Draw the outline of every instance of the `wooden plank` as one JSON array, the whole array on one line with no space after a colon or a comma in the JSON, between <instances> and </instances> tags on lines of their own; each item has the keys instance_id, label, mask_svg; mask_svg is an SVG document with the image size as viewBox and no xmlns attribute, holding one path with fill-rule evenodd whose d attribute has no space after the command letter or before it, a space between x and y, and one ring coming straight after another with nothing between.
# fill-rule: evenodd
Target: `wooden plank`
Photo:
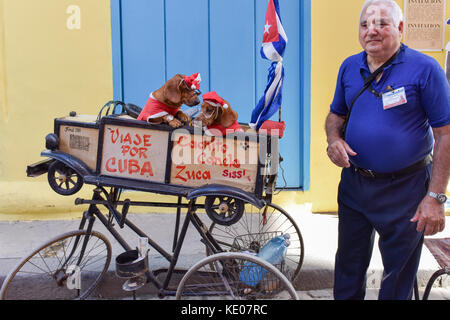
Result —
<instances>
[{"instance_id":1,"label":"wooden plank","mask_svg":"<svg viewBox=\"0 0 450 320\"><path fill-rule=\"evenodd\" d=\"M167 144L169 132L142 128L120 126L116 125L106 124L104 128L104 134L102 156L102 161L100 169L100 173L104 175L116 177L128 178L153 182L164 182L167 154Z\"/></svg>"},{"instance_id":2,"label":"wooden plank","mask_svg":"<svg viewBox=\"0 0 450 320\"><path fill-rule=\"evenodd\" d=\"M65 152L78 158L84 162L90 169L94 170L96 169L98 145L98 129L71 125L61 125L59 133L59 151ZM78 121L81 123L85 122L82 118L78 117L74 118L70 117L70 121Z\"/></svg>"},{"instance_id":3,"label":"wooden plank","mask_svg":"<svg viewBox=\"0 0 450 320\"><path fill-rule=\"evenodd\" d=\"M252 194L255 190L258 165L259 146L256 141L245 141L234 139L227 139L220 137L215 137L196 135L179 132L174 132L172 138L173 142L170 184L196 187L211 184L220 184L239 188Z\"/></svg>"}]
</instances>

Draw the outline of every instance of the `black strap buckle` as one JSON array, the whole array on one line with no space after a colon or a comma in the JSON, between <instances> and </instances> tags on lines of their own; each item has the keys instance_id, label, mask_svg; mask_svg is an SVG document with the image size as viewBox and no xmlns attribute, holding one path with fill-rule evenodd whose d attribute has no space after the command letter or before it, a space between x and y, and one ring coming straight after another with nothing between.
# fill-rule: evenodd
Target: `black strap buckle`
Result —
<instances>
[{"instance_id":1,"label":"black strap buckle","mask_svg":"<svg viewBox=\"0 0 450 320\"><path fill-rule=\"evenodd\" d=\"M355 166L355 171L358 171L362 176L370 178L374 178L376 177L374 171L373 171L369 169L367 169L359 168Z\"/></svg>"}]
</instances>

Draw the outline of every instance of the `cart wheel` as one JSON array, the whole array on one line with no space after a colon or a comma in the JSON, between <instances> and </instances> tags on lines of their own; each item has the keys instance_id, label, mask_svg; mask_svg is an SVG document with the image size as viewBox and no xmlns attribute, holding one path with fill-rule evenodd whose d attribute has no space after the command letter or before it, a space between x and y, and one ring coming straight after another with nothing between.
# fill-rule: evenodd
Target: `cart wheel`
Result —
<instances>
[{"instance_id":1,"label":"cart wheel","mask_svg":"<svg viewBox=\"0 0 450 320\"><path fill-rule=\"evenodd\" d=\"M229 226L236 223L242 216L244 211L244 201L234 198L226 196L207 196L205 200L205 209L207 214L212 221L220 225Z\"/></svg>"},{"instance_id":2,"label":"cart wheel","mask_svg":"<svg viewBox=\"0 0 450 320\"><path fill-rule=\"evenodd\" d=\"M212 255L203 259L190 268L184 276L179 284L176 294L176 299L192 299L193 296L206 296L210 299L231 300L257 300L261 299L292 300L299 300L294 288L287 278L273 265L258 257L249 254L234 252L225 252ZM208 266L212 263L215 267L215 271L211 271Z\"/></svg>"},{"instance_id":3,"label":"cart wheel","mask_svg":"<svg viewBox=\"0 0 450 320\"><path fill-rule=\"evenodd\" d=\"M81 176L75 171L64 163L59 161L56 161L50 165L48 171L48 181L52 189L57 193L61 195L72 195L79 191L83 184L83 180Z\"/></svg>"},{"instance_id":4,"label":"cart wheel","mask_svg":"<svg viewBox=\"0 0 450 320\"><path fill-rule=\"evenodd\" d=\"M100 233L93 231L88 235L84 229L63 234L45 243L36 249L21 261L9 274L4 281L0 291L0 300L36 300L73 299L84 299L93 291L108 269L111 259L111 246L108 240Z\"/></svg>"},{"instance_id":5,"label":"cart wheel","mask_svg":"<svg viewBox=\"0 0 450 320\"><path fill-rule=\"evenodd\" d=\"M272 238L286 233L290 234L290 240L291 244L288 248L285 261L287 268L282 272L287 276L290 281L294 282L300 271L303 262L304 254L304 245L302 236L299 228L291 216L284 210L280 207L272 203L268 203L266 208L259 209L251 204L246 204L244 213L239 222L231 226L223 227L213 222L209 227L209 231L213 237L224 251L248 251L256 253ZM206 253L208 256L212 253L207 246Z\"/></svg>"},{"instance_id":6,"label":"cart wheel","mask_svg":"<svg viewBox=\"0 0 450 320\"><path fill-rule=\"evenodd\" d=\"M128 115L136 119L137 119L140 114L142 110L139 106L132 104L129 103L124 105L125 110Z\"/></svg>"}]
</instances>

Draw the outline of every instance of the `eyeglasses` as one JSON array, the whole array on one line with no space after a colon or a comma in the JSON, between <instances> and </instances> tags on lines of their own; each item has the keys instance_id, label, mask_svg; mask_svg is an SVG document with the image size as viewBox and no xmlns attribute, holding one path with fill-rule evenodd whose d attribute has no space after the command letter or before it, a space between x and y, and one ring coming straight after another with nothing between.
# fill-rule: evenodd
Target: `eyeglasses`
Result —
<instances>
[{"instance_id":1,"label":"eyeglasses","mask_svg":"<svg viewBox=\"0 0 450 320\"><path fill-rule=\"evenodd\" d=\"M193 91L195 94L200 95L201 95L201 91L197 89L194 89L190 88L184 80L184 78L182 81L185 85L187 89Z\"/></svg>"},{"instance_id":2,"label":"eyeglasses","mask_svg":"<svg viewBox=\"0 0 450 320\"><path fill-rule=\"evenodd\" d=\"M205 110L201 112L206 119L210 119L215 113L217 109L218 108L214 108L210 110Z\"/></svg>"}]
</instances>

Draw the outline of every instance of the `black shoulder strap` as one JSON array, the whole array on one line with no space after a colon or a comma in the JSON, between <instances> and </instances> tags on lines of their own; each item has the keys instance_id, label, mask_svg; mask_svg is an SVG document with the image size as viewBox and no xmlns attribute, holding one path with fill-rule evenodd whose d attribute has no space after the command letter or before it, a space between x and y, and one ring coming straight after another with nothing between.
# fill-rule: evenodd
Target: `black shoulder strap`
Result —
<instances>
[{"instance_id":1,"label":"black shoulder strap","mask_svg":"<svg viewBox=\"0 0 450 320\"><path fill-rule=\"evenodd\" d=\"M345 135L350 116L351 112L352 112L353 106L358 97L366 90L381 72L389 65L390 65L400 52L400 47L399 50L388 60L381 66L372 73L364 80L364 85L363 87L353 99L349 109L349 111L345 120L342 131L343 137L345 140Z\"/></svg>"}]
</instances>

